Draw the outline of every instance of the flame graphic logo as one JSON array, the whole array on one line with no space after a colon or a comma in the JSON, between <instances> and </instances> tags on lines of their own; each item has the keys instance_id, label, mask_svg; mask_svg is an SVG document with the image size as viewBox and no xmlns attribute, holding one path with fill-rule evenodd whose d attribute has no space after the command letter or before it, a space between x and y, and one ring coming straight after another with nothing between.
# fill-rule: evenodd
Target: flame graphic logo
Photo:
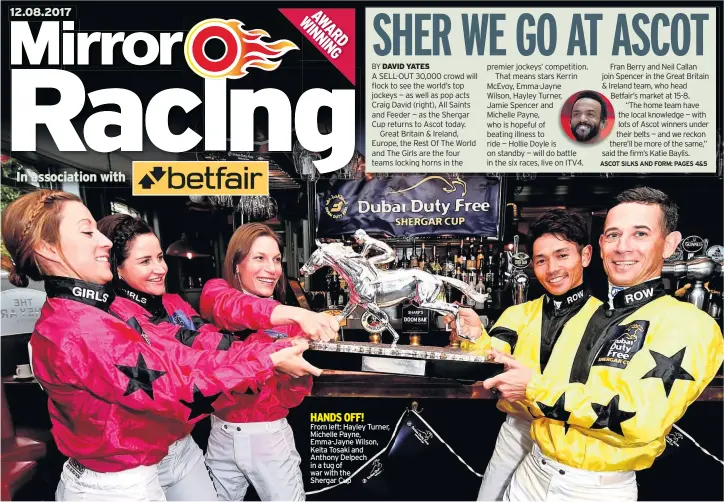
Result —
<instances>
[{"instance_id":1,"label":"flame graphic logo","mask_svg":"<svg viewBox=\"0 0 724 502\"><path fill-rule=\"evenodd\" d=\"M201 77L214 79L223 78L239 79L247 75L250 68L256 68L266 71L273 71L281 65L279 58L291 50L299 49L294 43L286 39L266 42L262 40L271 36L263 29L243 30L244 23L238 20L208 19L197 24L190 30L186 38L184 47L186 60L192 70ZM209 40L219 39L225 46L224 54L218 59L209 58L204 51L205 45Z\"/></svg>"}]
</instances>

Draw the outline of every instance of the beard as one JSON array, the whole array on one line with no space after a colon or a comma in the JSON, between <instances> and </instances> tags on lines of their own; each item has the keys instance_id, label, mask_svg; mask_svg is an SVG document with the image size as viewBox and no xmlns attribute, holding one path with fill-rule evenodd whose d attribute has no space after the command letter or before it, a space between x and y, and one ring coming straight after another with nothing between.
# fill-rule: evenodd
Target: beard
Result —
<instances>
[{"instance_id":1,"label":"beard","mask_svg":"<svg viewBox=\"0 0 724 502\"><path fill-rule=\"evenodd\" d=\"M594 124L583 123L579 123L575 125L571 124L571 129L572 133L577 141L582 142L588 141L594 138L599 134L600 130L600 123Z\"/></svg>"}]
</instances>

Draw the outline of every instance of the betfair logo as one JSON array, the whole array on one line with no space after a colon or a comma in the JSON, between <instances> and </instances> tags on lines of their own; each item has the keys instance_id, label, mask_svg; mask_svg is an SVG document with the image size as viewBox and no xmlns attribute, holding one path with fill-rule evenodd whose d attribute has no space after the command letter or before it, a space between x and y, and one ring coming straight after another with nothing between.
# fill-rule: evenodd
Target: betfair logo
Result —
<instances>
[{"instance_id":1,"label":"betfair logo","mask_svg":"<svg viewBox=\"0 0 724 502\"><path fill-rule=\"evenodd\" d=\"M268 162L179 162L167 163L142 161L133 163L133 195L269 195Z\"/></svg>"}]
</instances>

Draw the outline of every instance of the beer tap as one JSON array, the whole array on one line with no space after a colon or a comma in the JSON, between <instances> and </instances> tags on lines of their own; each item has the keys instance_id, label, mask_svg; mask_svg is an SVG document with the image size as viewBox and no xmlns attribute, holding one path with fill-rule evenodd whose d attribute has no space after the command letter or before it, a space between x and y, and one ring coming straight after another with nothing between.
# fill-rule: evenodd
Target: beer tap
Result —
<instances>
[{"instance_id":1,"label":"beer tap","mask_svg":"<svg viewBox=\"0 0 724 502\"><path fill-rule=\"evenodd\" d=\"M718 256L713 253L703 253L706 241L696 236L692 236L682 241L682 250L688 253L688 259L669 262L664 264L662 274L694 281L687 295L687 301L704 311L707 294L704 284L714 277L724 275L721 262L716 260ZM713 248L720 248L720 246L713 246Z\"/></svg>"},{"instance_id":2,"label":"beer tap","mask_svg":"<svg viewBox=\"0 0 724 502\"><path fill-rule=\"evenodd\" d=\"M511 280L512 284L513 304L517 305L526 302L529 285L529 276L523 271L530 265L530 257L526 254L519 251L519 238L516 234L514 237L514 248L511 256L509 262L513 269L512 279Z\"/></svg>"}]
</instances>

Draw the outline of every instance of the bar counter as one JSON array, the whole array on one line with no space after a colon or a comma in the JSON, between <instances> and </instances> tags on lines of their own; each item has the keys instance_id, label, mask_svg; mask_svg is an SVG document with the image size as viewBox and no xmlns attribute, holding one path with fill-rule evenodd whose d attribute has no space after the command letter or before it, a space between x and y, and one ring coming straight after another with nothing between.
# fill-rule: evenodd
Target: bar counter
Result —
<instances>
[{"instance_id":1,"label":"bar counter","mask_svg":"<svg viewBox=\"0 0 724 502\"><path fill-rule=\"evenodd\" d=\"M457 381L413 376L404 376L363 372L357 372L325 370L320 377L315 378L314 385L310 395L314 397L341 398L418 398L451 399L498 399L488 390L484 389L481 382L477 382L471 385L467 385ZM696 400L705 402L718 401L724 401L724 380L723 376L717 376Z\"/></svg>"},{"instance_id":2,"label":"bar counter","mask_svg":"<svg viewBox=\"0 0 724 502\"><path fill-rule=\"evenodd\" d=\"M410 398L451 399L498 399L488 390L484 389L480 381L470 385L453 380L383 374L378 373L325 370L321 376L316 378L310 396L324 398ZM724 401L724 377L718 375L696 400L705 402ZM2 377L2 384L17 386L31 385L36 387L39 383L34 379L15 379L11 376Z\"/></svg>"}]
</instances>

